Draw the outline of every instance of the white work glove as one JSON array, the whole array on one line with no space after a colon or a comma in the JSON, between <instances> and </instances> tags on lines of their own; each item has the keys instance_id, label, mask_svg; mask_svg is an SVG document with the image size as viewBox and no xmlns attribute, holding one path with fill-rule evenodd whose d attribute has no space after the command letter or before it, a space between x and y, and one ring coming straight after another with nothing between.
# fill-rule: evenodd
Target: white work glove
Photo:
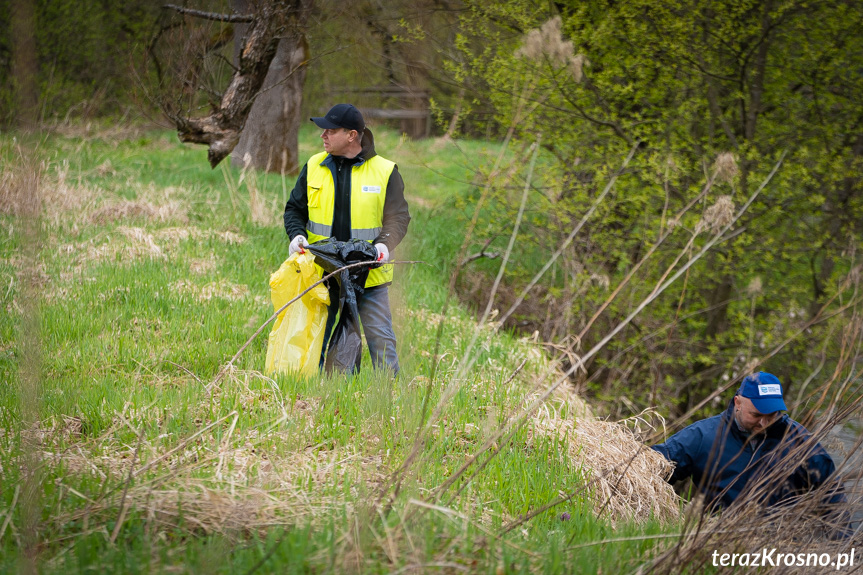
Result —
<instances>
[{"instance_id":1,"label":"white work glove","mask_svg":"<svg viewBox=\"0 0 863 575\"><path fill-rule=\"evenodd\" d=\"M377 257L376 262L384 264L389 261L389 251L386 245L382 243L378 243L374 245L377 251Z\"/></svg>"},{"instance_id":2,"label":"white work glove","mask_svg":"<svg viewBox=\"0 0 863 575\"><path fill-rule=\"evenodd\" d=\"M304 247L309 245L308 241L306 237L302 235L298 235L294 237L290 244L289 251L289 256L297 252L301 253L305 253Z\"/></svg>"}]
</instances>

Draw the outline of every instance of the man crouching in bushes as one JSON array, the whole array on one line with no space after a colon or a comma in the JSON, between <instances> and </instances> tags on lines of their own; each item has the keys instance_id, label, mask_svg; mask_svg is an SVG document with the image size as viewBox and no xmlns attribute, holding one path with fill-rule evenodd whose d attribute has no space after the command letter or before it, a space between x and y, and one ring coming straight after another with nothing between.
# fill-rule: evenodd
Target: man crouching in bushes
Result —
<instances>
[{"instance_id":1,"label":"man crouching in bushes","mask_svg":"<svg viewBox=\"0 0 863 575\"><path fill-rule=\"evenodd\" d=\"M769 507L787 504L806 492L823 487L822 513L841 526L839 536L847 534L847 500L832 458L804 427L782 412L787 410L783 397L782 385L776 376L763 371L747 376L723 413L697 422L676 433L665 442L651 447L676 465L669 479L670 483L689 478L704 496L708 509L719 510L730 506L738 499L757 502Z\"/></svg>"}]
</instances>

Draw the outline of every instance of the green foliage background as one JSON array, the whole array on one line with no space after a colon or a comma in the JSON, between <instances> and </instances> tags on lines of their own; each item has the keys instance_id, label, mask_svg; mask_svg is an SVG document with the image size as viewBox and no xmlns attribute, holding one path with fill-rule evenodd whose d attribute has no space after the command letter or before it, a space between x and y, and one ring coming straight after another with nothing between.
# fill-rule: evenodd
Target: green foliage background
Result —
<instances>
[{"instance_id":1,"label":"green foliage background","mask_svg":"<svg viewBox=\"0 0 863 575\"><path fill-rule=\"evenodd\" d=\"M697 222L724 195L738 208L766 177L781 154L787 153L781 170L738 223L738 234L722 243L591 362L580 383L624 412L635 405L663 404L682 411L754 365L776 372L792 390L818 366L822 341L831 360L838 358L837 326L819 322L763 364L753 363L812 319L854 267L861 228L861 169L863 107L856 95L863 86L863 43L855 32L863 19L860 5L841 2L733 2L559 2L539 8L533 2L466 2L457 46L462 56L449 62L452 72L469 84L474 106L493 109L502 132L511 129L517 149L541 138L546 157L530 201L534 223L518 239L541 265L585 212L634 144L641 145L605 202L533 294L511 322L553 341L582 331L591 315L670 225L678 228L578 343L577 350L588 350L644 299L677 256L688 257L710 234L695 234ZM503 180L488 180L492 200L482 214L474 246L503 246L512 221L525 163ZM718 178L707 195L677 223L670 218L697 195L714 172L714 160L725 151L737 158L734 177ZM518 291L540 266L524 265L509 272L509 283ZM486 284L473 279L462 284L471 293L482 294ZM582 62L580 77L573 73L573 59ZM644 337L660 329L659 337ZM685 247L695 233L692 249Z\"/></svg>"},{"instance_id":2,"label":"green foliage background","mask_svg":"<svg viewBox=\"0 0 863 575\"><path fill-rule=\"evenodd\" d=\"M49 122L64 118L68 114L92 118L109 114L118 116L146 102L133 88L135 79L132 69L141 65L147 43L159 14L161 3L150 0L135 0L127 2L76 2L68 0L38 0L35 4L36 21L35 27L39 66L40 114L42 121ZM2 0L0 4L0 103L0 124L14 123L16 113L13 95L10 13L14 0Z\"/></svg>"}]
</instances>

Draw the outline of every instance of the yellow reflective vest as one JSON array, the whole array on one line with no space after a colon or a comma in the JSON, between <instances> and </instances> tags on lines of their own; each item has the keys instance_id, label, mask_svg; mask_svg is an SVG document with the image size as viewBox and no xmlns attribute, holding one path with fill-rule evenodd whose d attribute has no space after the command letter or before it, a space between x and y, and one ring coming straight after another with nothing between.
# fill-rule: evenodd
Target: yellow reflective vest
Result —
<instances>
[{"instance_id":1,"label":"yellow reflective vest","mask_svg":"<svg viewBox=\"0 0 863 575\"><path fill-rule=\"evenodd\" d=\"M351 239L361 239L372 243L381 232L384 206L388 182L395 165L392 161L376 155L371 158L353 165L351 176L350 205ZM311 157L307 164L307 190L308 212L307 235L311 243L332 236L332 227L334 212L335 186L333 173L325 163L328 153L322 152ZM393 278L393 264L385 264L379 268L371 270L364 286L368 288L392 282Z\"/></svg>"}]
</instances>

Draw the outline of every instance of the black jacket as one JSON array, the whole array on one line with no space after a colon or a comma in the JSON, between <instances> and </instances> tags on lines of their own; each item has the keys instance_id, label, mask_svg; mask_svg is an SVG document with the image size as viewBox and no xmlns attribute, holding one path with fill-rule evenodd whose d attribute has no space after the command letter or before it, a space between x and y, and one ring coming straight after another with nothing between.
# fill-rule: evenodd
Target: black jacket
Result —
<instances>
[{"instance_id":1,"label":"black jacket","mask_svg":"<svg viewBox=\"0 0 863 575\"><path fill-rule=\"evenodd\" d=\"M361 153L355 158L332 157L335 167L333 171L335 188L333 228L333 237L341 241L349 241L351 228L350 214L351 167L358 161L369 159L376 155L372 131L366 128L363 138ZM382 243L386 245L392 258L393 251L405 236L411 219L407 202L404 196L404 183L396 165L388 181L383 214L382 230L373 243ZM304 164L284 210L284 224L287 235L291 240L298 235L307 236L306 228L308 220L307 165Z\"/></svg>"}]
</instances>

